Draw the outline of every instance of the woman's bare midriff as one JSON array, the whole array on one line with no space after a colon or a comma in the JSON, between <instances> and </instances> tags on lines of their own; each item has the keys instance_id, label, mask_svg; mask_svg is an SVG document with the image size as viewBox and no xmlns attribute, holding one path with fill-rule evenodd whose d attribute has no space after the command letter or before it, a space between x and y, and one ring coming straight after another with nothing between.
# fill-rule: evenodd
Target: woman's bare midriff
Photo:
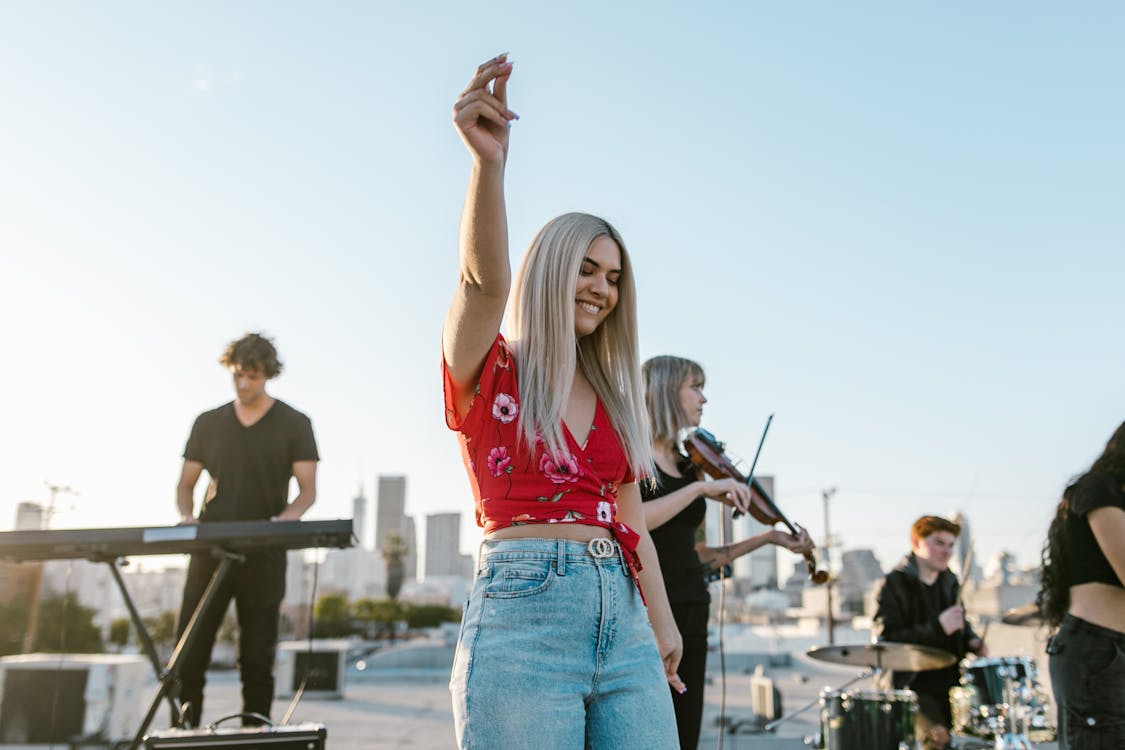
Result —
<instances>
[{"instance_id":1,"label":"woman's bare midriff","mask_svg":"<svg viewBox=\"0 0 1125 750\"><path fill-rule=\"evenodd\" d=\"M603 527L572 523L562 523L558 524L529 524L505 527L486 534L484 538L492 540L528 538L565 539L576 541L586 542L596 538L607 538L611 537L609 530Z\"/></svg>"},{"instance_id":2,"label":"woman's bare midriff","mask_svg":"<svg viewBox=\"0 0 1125 750\"><path fill-rule=\"evenodd\" d=\"M1070 604L1068 612L1073 615L1093 624L1120 632L1125 634L1125 588L1099 583L1086 583L1070 587Z\"/></svg>"}]
</instances>

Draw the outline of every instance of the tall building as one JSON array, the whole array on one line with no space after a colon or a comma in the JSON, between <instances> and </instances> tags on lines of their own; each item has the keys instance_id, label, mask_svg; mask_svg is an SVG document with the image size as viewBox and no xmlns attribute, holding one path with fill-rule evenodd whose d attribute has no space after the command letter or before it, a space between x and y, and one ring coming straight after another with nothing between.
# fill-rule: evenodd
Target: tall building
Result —
<instances>
[{"instance_id":1,"label":"tall building","mask_svg":"<svg viewBox=\"0 0 1125 750\"><path fill-rule=\"evenodd\" d=\"M352 515L353 523L353 532L357 539L357 546L362 549L370 549L367 540L366 513L367 507L367 499L364 494L362 483L361 483L356 496L353 499L353 511Z\"/></svg>"},{"instance_id":2,"label":"tall building","mask_svg":"<svg viewBox=\"0 0 1125 750\"><path fill-rule=\"evenodd\" d=\"M32 502L20 502L17 507L16 513L14 530L21 531L39 530L44 529L45 512L43 506L38 503Z\"/></svg>"},{"instance_id":3,"label":"tall building","mask_svg":"<svg viewBox=\"0 0 1125 750\"><path fill-rule=\"evenodd\" d=\"M953 561L955 570L964 583L972 579L980 583L982 577L981 567L974 554L973 539L969 521L966 515L960 511L956 511L949 519L961 527L961 532L956 541L954 550ZM965 570L967 565L970 570Z\"/></svg>"},{"instance_id":4,"label":"tall building","mask_svg":"<svg viewBox=\"0 0 1125 750\"><path fill-rule=\"evenodd\" d=\"M407 553L404 559L405 581L415 580L417 576L418 556L414 520L405 513L406 476L398 476L380 475L377 479L377 488L375 518L375 550L380 553L387 546L387 538L393 534L398 535L406 545Z\"/></svg>"},{"instance_id":5,"label":"tall building","mask_svg":"<svg viewBox=\"0 0 1125 750\"><path fill-rule=\"evenodd\" d=\"M414 518L406 515L405 520L406 531L404 537L406 543L407 553L404 559L405 581L417 580L418 576L418 566L419 562L417 536Z\"/></svg>"},{"instance_id":6,"label":"tall building","mask_svg":"<svg viewBox=\"0 0 1125 750\"><path fill-rule=\"evenodd\" d=\"M377 479L377 487L375 521L375 549L381 551L387 546L387 537L394 533L405 541L407 536L407 527L405 510L406 476L388 476L380 475Z\"/></svg>"},{"instance_id":7,"label":"tall building","mask_svg":"<svg viewBox=\"0 0 1125 750\"><path fill-rule=\"evenodd\" d=\"M734 560L732 578L735 584L735 590L741 595L763 588L778 589L778 558L776 545L765 545L761 548ZM708 501L704 527L707 546L718 547L761 533L769 528L747 513L734 520L731 508L718 502ZM774 492L774 478L770 476L757 476L758 481L772 498Z\"/></svg>"},{"instance_id":8,"label":"tall building","mask_svg":"<svg viewBox=\"0 0 1125 750\"><path fill-rule=\"evenodd\" d=\"M459 576L464 572L460 551L460 531L461 517L460 513L441 513L426 516L425 541L425 560L423 580L435 576Z\"/></svg>"}]
</instances>

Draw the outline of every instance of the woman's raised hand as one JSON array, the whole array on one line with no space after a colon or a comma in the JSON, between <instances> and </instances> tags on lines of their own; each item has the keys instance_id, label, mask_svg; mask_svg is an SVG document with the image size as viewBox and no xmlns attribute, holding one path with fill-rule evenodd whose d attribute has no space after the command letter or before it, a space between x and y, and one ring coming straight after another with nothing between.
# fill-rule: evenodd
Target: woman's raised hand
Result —
<instances>
[{"instance_id":1,"label":"woman's raised hand","mask_svg":"<svg viewBox=\"0 0 1125 750\"><path fill-rule=\"evenodd\" d=\"M502 163L506 157L508 148L510 123L519 117L508 108L506 88L513 67L505 52L479 66L473 78L454 104L454 122L463 141L476 161L483 163Z\"/></svg>"},{"instance_id":2,"label":"woman's raised hand","mask_svg":"<svg viewBox=\"0 0 1125 750\"><path fill-rule=\"evenodd\" d=\"M708 497L722 502L744 513L748 512L752 498L750 489L743 483L730 478L725 478L703 482L702 493Z\"/></svg>"}]
</instances>

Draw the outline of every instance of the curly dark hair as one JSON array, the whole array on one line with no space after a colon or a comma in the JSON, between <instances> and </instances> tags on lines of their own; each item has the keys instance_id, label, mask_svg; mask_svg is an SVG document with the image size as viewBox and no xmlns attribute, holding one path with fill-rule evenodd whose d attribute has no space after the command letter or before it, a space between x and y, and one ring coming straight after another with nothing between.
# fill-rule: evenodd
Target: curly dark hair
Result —
<instances>
[{"instance_id":1,"label":"curly dark hair","mask_svg":"<svg viewBox=\"0 0 1125 750\"><path fill-rule=\"evenodd\" d=\"M1069 607L1070 601L1069 588L1066 582L1069 553L1066 534L1070 504L1076 485L1089 474L1097 473L1108 474L1125 485L1125 423L1122 423L1111 436L1103 452L1087 472L1074 479L1065 489L1047 534L1047 538L1042 550L1041 586L1036 598L1036 604L1049 627L1058 628Z\"/></svg>"},{"instance_id":2,"label":"curly dark hair","mask_svg":"<svg viewBox=\"0 0 1125 750\"><path fill-rule=\"evenodd\" d=\"M260 333L248 333L240 339L230 342L219 361L225 368L238 367L249 370L260 371L268 380L276 377L281 371L283 367L272 340Z\"/></svg>"}]
</instances>

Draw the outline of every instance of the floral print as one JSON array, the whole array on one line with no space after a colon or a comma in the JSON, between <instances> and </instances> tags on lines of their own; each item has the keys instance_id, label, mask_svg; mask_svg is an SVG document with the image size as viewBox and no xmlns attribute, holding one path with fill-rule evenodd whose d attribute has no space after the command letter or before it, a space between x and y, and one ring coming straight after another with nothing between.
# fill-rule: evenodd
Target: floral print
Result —
<instances>
[{"instance_id":1,"label":"floral print","mask_svg":"<svg viewBox=\"0 0 1125 750\"><path fill-rule=\"evenodd\" d=\"M613 519L613 511L610 503L606 501L599 501L596 507L596 516L598 520L604 523L610 523Z\"/></svg>"},{"instance_id":2,"label":"floral print","mask_svg":"<svg viewBox=\"0 0 1125 750\"><path fill-rule=\"evenodd\" d=\"M497 447L490 450L486 460L489 471L493 477L501 477L504 473L512 471L510 458L506 447Z\"/></svg>"},{"instance_id":3,"label":"floral print","mask_svg":"<svg viewBox=\"0 0 1125 750\"><path fill-rule=\"evenodd\" d=\"M473 490L477 522L487 533L512 525L576 523L607 528L628 553L627 560L634 573L640 565L635 553L638 534L617 519L617 498L620 485L636 482L617 434L600 401L584 446L577 443L573 436L564 431L566 442L554 451L548 450L539 434L521 436L517 421L520 411L517 363L503 336L498 336L486 359L469 409L461 414L448 368L444 370L447 426L458 432L462 453Z\"/></svg>"},{"instance_id":4,"label":"floral print","mask_svg":"<svg viewBox=\"0 0 1125 750\"><path fill-rule=\"evenodd\" d=\"M540 459L539 470L551 481L557 484L577 482L582 475L582 471L576 459L568 453L560 453L552 454L548 452L544 452Z\"/></svg>"},{"instance_id":5,"label":"floral print","mask_svg":"<svg viewBox=\"0 0 1125 750\"><path fill-rule=\"evenodd\" d=\"M508 424L515 420L519 410L518 404L513 397L505 393L498 393L495 398L492 405L492 416L503 424Z\"/></svg>"}]
</instances>

